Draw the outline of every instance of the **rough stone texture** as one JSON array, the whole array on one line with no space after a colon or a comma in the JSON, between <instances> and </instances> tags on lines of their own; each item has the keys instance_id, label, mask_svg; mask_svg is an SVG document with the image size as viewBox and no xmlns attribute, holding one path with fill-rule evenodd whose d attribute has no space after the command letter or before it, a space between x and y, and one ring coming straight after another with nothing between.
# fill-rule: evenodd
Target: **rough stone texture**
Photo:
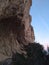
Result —
<instances>
[{"instance_id":1,"label":"rough stone texture","mask_svg":"<svg viewBox=\"0 0 49 65\"><path fill-rule=\"evenodd\" d=\"M21 54L24 53L22 54L26 54L25 50L24 49L23 45L28 45L29 43L33 43L35 39L33 27L31 25L31 17L29 13L30 7L32 4L32 0L0 0L0 61L6 59L6 58L10 58L11 57L13 52L15 52L13 53L17 52Z\"/></svg>"}]
</instances>

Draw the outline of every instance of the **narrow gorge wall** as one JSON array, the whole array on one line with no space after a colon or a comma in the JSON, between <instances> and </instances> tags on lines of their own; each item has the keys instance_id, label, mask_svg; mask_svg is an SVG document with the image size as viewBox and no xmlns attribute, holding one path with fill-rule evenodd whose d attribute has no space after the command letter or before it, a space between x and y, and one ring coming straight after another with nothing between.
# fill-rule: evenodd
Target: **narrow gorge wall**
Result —
<instances>
[{"instance_id":1,"label":"narrow gorge wall","mask_svg":"<svg viewBox=\"0 0 49 65\"><path fill-rule=\"evenodd\" d=\"M29 13L30 7L32 4L32 0L0 0L0 61L5 59L8 58L9 58L13 55L11 54L17 52L21 54L23 53L26 54L26 53L23 46L26 45L30 44L28 43L33 43L35 39L33 27L31 25L31 17Z\"/></svg>"}]
</instances>

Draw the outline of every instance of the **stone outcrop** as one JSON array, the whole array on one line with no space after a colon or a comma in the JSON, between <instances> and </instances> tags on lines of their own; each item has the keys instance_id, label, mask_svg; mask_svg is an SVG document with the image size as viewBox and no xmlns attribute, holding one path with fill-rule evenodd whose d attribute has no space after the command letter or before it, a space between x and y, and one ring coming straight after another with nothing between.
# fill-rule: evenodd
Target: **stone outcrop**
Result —
<instances>
[{"instance_id":1,"label":"stone outcrop","mask_svg":"<svg viewBox=\"0 0 49 65\"><path fill-rule=\"evenodd\" d=\"M25 50L24 49L23 45L28 45L29 43L33 43L35 39L33 27L31 25L31 17L29 13L30 7L32 4L32 0L0 0L0 58L1 56L0 61L5 59L8 58L9 58L13 55L11 54L17 52L21 54L23 54L21 53L26 54Z\"/></svg>"}]
</instances>

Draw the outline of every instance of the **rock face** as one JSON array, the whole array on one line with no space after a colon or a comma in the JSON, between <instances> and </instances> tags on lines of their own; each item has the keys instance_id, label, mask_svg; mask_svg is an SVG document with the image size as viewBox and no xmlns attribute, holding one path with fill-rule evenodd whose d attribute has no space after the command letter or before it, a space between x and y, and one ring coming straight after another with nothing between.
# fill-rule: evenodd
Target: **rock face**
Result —
<instances>
[{"instance_id":1,"label":"rock face","mask_svg":"<svg viewBox=\"0 0 49 65\"><path fill-rule=\"evenodd\" d=\"M3 59L9 58L13 55L11 54L17 52L21 54L23 54L21 53L26 54L25 50L24 49L23 45L28 45L29 43L33 43L35 39L33 27L31 25L31 17L29 13L30 7L32 4L32 0L0 0L0 61L5 60Z\"/></svg>"}]
</instances>

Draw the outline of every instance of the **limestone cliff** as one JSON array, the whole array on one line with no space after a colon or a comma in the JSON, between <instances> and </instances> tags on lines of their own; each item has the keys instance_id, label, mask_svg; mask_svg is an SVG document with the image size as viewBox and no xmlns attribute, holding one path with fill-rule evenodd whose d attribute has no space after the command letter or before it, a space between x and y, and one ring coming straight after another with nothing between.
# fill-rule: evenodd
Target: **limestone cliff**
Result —
<instances>
[{"instance_id":1,"label":"limestone cliff","mask_svg":"<svg viewBox=\"0 0 49 65\"><path fill-rule=\"evenodd\" d=\"M21 54L23 53L26 54L25 50L24 49L23 45L28 45L28 43L33 43L35 39L33 27L31 25L31 17L29 13L30 7L32 4L32 0L0 0L0 61L5 59L11 57L13 52L15 52L13 53L17 52Z\"/></svg>"}]
</instances>

